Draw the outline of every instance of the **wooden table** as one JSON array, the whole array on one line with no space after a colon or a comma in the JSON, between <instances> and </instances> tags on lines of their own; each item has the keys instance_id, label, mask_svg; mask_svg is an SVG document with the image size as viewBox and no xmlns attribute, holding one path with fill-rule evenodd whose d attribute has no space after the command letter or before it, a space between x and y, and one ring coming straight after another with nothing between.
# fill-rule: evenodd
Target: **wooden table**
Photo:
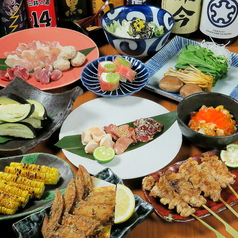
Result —
<instances>
[{"instance_id":1,"label":"wooden table","mask_svg":"<svg viewBox=\"0 0 238 238\"><path fill-rule=\"evenodd\" d=\"M162 220L153 213L148 218L129 233L125 238L155 238L159 237L164 238L200 238L207 237L211 238L216 237L213 232L212 232L205 227L198 221L186 223L170 223ZM52 153L64 159L70 163L76 172L76 167L69 162L61 150L60 150L54 146L58 139L59 130L53 134L51 138L40 144L30 151L28 153L39 152ZM139 92L135 93L134 96L142 97L153 101L161 105L170 111L176 110L178 103L172 100L143 89ZM177 155L170 164L186 159L191 156L205 151L195 146L183 139L183 142L180 150ZM141 184L142 178L137 179L125 180L124 182L133 192L133 193L138 195L144 199L143 193L141 189ZM221 233L226 237L232 237L225 230L224 225L212 216L203 219L210 225ZM219 216L232 226L238 230L238 220L228 209L218 214ZM97 98L97 96L89 91L85 91L83 95L79 96L73 105L73 109L90 100ZM0 221L1 232L7 231L8 237L14 238L14 236L11 231L11 223L19 220L17 219L6 221ZM100 46L100 55L112 55L119 53L109 45ZM51 91L53 92L61 92L69 89L77 85L79 83L73 83L75 84L59 89ZM238 40L236 43L228 47L233 52L238 53ZM238 204L233 208L238 212Z\"/></svg>"}]
</instances>

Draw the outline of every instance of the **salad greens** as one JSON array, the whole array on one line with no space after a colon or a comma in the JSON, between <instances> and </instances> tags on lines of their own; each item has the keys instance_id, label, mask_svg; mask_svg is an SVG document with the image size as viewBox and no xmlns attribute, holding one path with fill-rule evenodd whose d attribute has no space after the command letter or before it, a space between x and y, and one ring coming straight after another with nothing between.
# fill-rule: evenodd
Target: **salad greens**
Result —
<instances>
[{"instance_id":1,"label":"salad greens","mask_svg":"<svg viewBox=\"0 0 238 238\"><path fill-rule=\"evenodd\" d=\"M184 47L181 54L179 55L178 60L175 66L176 69L185 69L190 66L192 65L205 74L213 76L214 80L213 81L213 85L214 87L218 79L221 79L226 77L228 72L229 64L228 62L229 58L225 55L218 55L216 54L211 50L200 45L193 45L191 44Z\"/></svg>"},{"instance_id":2,"label":"salad greens","mask_svg":"<svg viewBox=\"0 0 238 238\"><path fill-rule=\"evenodd\" d=\"M137 18L131 21L123 20L120 25L120 23L114 20L112 22L110 25L108 25L106 29L111 33L119 36L122 37L138 39L152 38L150 37L158 36L164 33L164 27L162 26L157 26L155 23L151 22L148 23L144 21L144 20L140 18Z\"/></svg>"}]
</instances>

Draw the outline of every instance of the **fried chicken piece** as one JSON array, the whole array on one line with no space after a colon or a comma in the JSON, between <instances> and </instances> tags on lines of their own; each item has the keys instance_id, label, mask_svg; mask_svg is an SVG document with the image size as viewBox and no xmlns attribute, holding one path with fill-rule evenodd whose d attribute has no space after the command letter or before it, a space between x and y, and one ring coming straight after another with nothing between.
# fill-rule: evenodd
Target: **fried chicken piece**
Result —
<instances>
[{"instance_id":1,"label":"fried chicken piece","mask_svg":"<svg viewBox=\"0 0 238 238\"><path fill-rule=\"evenodd\" d=\"M87 171L83 166L79 165L78 171L77 171L75 180L76 190L76 202L80 202L83 199L88 196L92 189L92 182L91 177Z\"/></svg>"},{"instance_id":2,"label":"fried chicken piece","mask_svg":"<svg viewBox=\"0 0 238 238\"><path fill-rule=\"evenodd\" d=\"M75 202L76 196L76 190L75 179L71 179L66 188L66 190L64 196L65 208L65 212L68 213L70 212Z\"/></svg>"},{"instance_id":3,"label":"fried chicken piece","mask_svg":"<svg viewBox=\"0 0 238 238\"><path fill-rule=\"evenodd\" d=\"M115 206L98 203L89 202L87 201L81 200L74 208L72 212L76 215L80 215L93 218L99 221L103 224L108 224L112 222L114 217L114 210Z\"/></svg>"},{"instance_id":4,"label":"fried chicken piece","mask_svg":"<svg viewBox=\"0 0 238 238\"><path fill-rule=\"evenodd\" d=\"M100 222L95 219L89 217L78 215L66 214L63 218L62 223L62 227L68 227L74 225L74 227L78 230L82 231L86 236L89 236L94 235L100 233L103 228L103 227L100 223Z\"/></svg>"},{"instance_id":5,"label":"fried chicken piece","mask_svg":"<svg viewBox=\"0 0 238 238\"><path fill-rule=\"evenodd\" d=\"M52 233L58 229L60 225L62 218L62 217L64 210L64 202L63 197L59 190L60 189L56 189L55 196L51 209L50 216L51 217L45 216L43 223L42 229L41 230L44 238L48 238L53 237L51 233Z\"/></svg>"},{"instance_id":6,"label":"fried chicken piece","mask_svg":"<svg viewBox=\"0 0 238 238\"><path fill-rule=\"evenodd\" d=\"M115 206L116 200L115 202L116 195L116 191L105 191L101 192L94 192L90 193L88 197L86 197L85 201L91 202L94 203L100 203L108 205L112 205Z\"/></svg>"},{"instance_id":7,"label":"fried chicken piece","mask_svg":"<svg viewBox=\"0 0 238 238\"><path fill-rule=\"evenodd\" d=\"M226 165L215 155L211 156L208 155L210 154L205 154L202 158L203 163L201 164L201 168L207 168L209 169L211 174L218 183L220 184L221 188L225 188L229 185L233 184L235 181L236 176L230 172Z\"/></svg>"},{"instance_id":8,"label":"fried chicken piece","mask_svg":"<svg viewBox=\"0 0 238 238\"><path fill-rule=\"evenodd\" d=\"M195 188L192 184L192 183L187 180L185 176L181 173L175 173L169 170L165 172L165 175L167 180L171 187L172 186L174 188L175 192L176 192L180 195L183 200L189 204L194 207L199 207L205 204L206 203L206 199L202 196L201 195L200 196L201 192L200 188Z\"/></svg>"},{"instance_id":9,"label":"fried chicken piece","mask_svg":"<svg viewBox=\"0 0 238 238\"><path fill-rule=\"evenodd\" d=\"M88 236L82 231L78 229L77 228L75 225L71 225L69 226L61 226L58 230L54 232L54 238L88 238Z\"/></svg>"}]
</instances>

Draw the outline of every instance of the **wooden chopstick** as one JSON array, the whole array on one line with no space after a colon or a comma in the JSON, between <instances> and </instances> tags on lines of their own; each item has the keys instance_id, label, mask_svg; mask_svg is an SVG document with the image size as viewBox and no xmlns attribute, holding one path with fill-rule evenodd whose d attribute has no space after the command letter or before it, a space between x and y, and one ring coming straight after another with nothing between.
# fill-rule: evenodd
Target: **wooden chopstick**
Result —
<instances>
[{"instance_id":1,"label":"wooden chopstick","mask_svg":"<svg viewBox=\"0 0 238 238\"><path fill-rule=\"evenodd\" d=\"M220 201L233 213L236 217L238 217L238 213L227 203L224 199L220 197Z\"/></svg>"},{"instance_id":2,"label":"wooden chopstick","mask_svg":"<svg viewBox=\"0 0 238 238\"><path fill-rule=\"evenodd\" d=\"M236 191L234 190L230 184L228 184L229 189L230 189L237 198L238 200L238 195Z\"/></svg>"},{"instance_id":3,"label":"wooden chopstick","mask_svg":"<svg viewBox=\"0 0 238 238\"><path fill-rule=\"evenodd\" d=\"M201 205L214 216L225 226L227 232L235 238L237 238L238 236L238 232L232 227L222 219L214 212L209 208L205 205Z\"/></svg>"},{"instance_id":4,"label":"wooden chopstick","mask_svg":"<svg viewBox=\"0 0 238 238\"><path fill-rule=\"evenodd\" d=\"M206 227L210 230L214 232L216 234L217 238L227 238L224 236L219 232L212 227L204 221L195 215L193 214L191 214L192 216L200 222Z\"/></svg>"}]
</instances>

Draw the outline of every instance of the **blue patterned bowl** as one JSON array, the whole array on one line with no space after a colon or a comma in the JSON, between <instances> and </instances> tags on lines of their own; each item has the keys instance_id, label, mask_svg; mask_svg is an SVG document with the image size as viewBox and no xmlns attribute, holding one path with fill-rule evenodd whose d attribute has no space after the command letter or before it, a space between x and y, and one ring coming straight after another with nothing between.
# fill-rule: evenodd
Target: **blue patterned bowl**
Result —
<instances>
[{"instance_id":1,"label":"blue patterned bowl","mask_svg":"<svg viewBox=\"0 0 238 238\"><path fill-rule=\"evenodd\" d=\"M107 97L118 97L127 96L132 94L142 89L147 83L149 79L149 73L147 67L139 60L135 58L127 56L120 56L131 62L132 67L131 67L136 73L135 80L132 82L126 81L128 82L120 82L120 85L118 89L111 91L104 91L101 89L99 80L98 75L98 63L102 61L113 61L114 59L117 55L107 55L109 56L101 57L87 64L84 68L81 74L81 81L84 86L90 91L100 96Z\"/></svg>"},{"instance_id":2,"label":"blue patterned bowl","mask_svg":"<svg viewBox=\"0 0 238 238\"><path fill-rule=\"evenodd\" d=\"M155 53L164 46L168 39L172 28L174 24L174 20L171 14L165 10L155 6L145 5L125 5L113 9L107 12L102 16L101 21L101 25L104 32L109 43L121 54L128 55L137 58L141 58L149 56ZM114 20L120 23L124 20L130 21L136 18L140 18L143 19L147 22L153 22L157 25L161 25L164 26L164 34L155 37L143 39L124 38L111 33L106 30L106 27L111 24Z\"/></svg>"}]
</instances>

